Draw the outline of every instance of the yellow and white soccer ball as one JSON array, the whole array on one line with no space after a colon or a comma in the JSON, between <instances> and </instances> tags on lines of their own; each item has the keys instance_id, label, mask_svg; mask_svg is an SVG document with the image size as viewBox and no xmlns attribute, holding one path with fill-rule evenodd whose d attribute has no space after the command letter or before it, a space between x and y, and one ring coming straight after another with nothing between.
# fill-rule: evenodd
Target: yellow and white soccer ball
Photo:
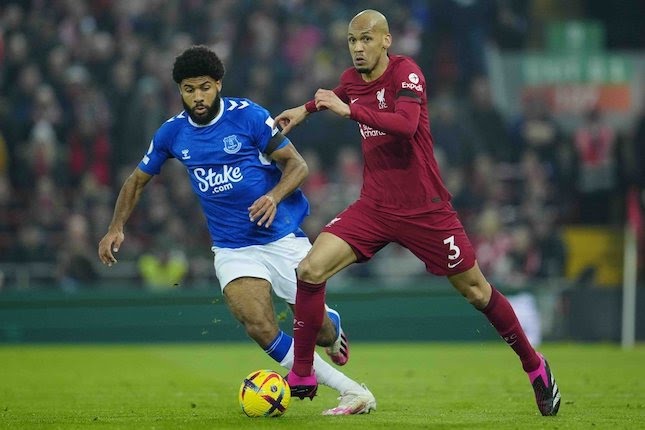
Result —
<instances>
[{"instance_id":1,"label":"yellow and white soccer ball","mask_svg":"<svg viewBox=\"0 0 645 430\"><path fill-rule=\"evenodd\" d=\"M287 409L290 403L291 397L291 393L290 388L286 380L279 373L269 370L258 370L249 374L243 381L240 387L239 394L239 403L243 412L250 417L274 417L281 416Z\"/></svg>"}]
</instances>

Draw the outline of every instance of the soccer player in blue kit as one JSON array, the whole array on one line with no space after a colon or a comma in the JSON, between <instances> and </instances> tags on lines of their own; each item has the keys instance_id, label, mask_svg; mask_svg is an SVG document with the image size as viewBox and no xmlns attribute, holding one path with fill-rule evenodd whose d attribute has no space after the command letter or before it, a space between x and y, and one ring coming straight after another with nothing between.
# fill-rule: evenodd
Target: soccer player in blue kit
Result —
<instances>
[{"instance_id":1,"label":"soccer player in blue kit","mask_svg":"<svg viewBox=\"0 0 645 430\"><path fill-rule=\"evenodd\" d=\"M310 242L299 226L309 211L308 201L299 188L308 174L308 166L292 143L274 126L274 122L267 110L247 99L221 96L224 66L218 56L205 46L192 46L177 57L173 67L173 79L178 85L184 110L164 123L156 132L143 159L123 184L117 199L112 220L106 234L99 243L98 253L101 261L110 267L117 262L115 255L124 241L124 226L137 203L145 186L168 159L175 158L185 165L193 190L201 204L212 240L215 270L229 310L244 327L247 334L273 359L288 370L293 366L293 338L279 329L276 319L270 290L293 308L296 296L296 267L311 248ZM367 413L376 408L375 398L367 388L346 376L316 354L314 365L320 382L340 392L339 405L322 413L328 415L345 415ZM342 365L347 362L349 351L337 312L327 307L327 313L316 344L323 346L334 363Z\"/></svg>"}]
</instances>

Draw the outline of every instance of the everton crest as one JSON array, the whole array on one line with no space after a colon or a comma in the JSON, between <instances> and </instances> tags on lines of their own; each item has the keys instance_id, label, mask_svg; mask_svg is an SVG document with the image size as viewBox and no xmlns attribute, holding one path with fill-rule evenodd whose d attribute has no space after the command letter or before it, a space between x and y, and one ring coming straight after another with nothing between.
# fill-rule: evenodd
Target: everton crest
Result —
<instances>
[{"instance_id":1,"label":"everton crest","mask_svg":"<svg viewBox=\"0 0 645 430\"><path fill-rule=\"evenodd\" d=\"M226 137L223 139L224 145L224 151L229 154L233 154L237 153L240 149L242 145L242 143L235 134L230 136Z\"/></svg>"}]
</instances>

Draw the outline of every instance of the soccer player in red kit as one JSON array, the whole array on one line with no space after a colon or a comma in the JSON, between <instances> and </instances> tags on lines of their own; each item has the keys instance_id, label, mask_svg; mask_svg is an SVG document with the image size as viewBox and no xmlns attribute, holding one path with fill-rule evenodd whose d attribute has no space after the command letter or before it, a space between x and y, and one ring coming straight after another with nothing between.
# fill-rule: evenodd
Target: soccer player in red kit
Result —
<instances>
[{"instance_id":1,"label":"soccer player in red kit","mask_svg":"<svg viewBox=\"0 0 645 430\"><path fill-rule=\"evenodd\" d=\"M560 403L560 394L546 359L531 346L508 300L487 282L476 261L474 250L450 201L451 196L443 184L433 152L433 142L429 127L425 78L417 64L408 57L387 54L392 40L385 16L374 10L365 10L356 15L348 25L348 45L354 66L341 75L339 85L333 90L319 89L312 100L301 106L286 110L274 119L286 134L310 113L327 109L340 116L357 122L360 130L364 160L363 185L359 199L329 222L315 241L312 248L297 268L297 291L294 320L294 365L287 377L293 396L314 398L317 388L317 379L312 367L316 336L323 322L326 281L337 272L355 262L365 262L391 241L407 248L424 262L428 271L438 276L447 276L452 285L477 309L483 313L506 342L517 354L534 390L538 407L542 415L557 415Z\"/></svg>"}]
</instances>

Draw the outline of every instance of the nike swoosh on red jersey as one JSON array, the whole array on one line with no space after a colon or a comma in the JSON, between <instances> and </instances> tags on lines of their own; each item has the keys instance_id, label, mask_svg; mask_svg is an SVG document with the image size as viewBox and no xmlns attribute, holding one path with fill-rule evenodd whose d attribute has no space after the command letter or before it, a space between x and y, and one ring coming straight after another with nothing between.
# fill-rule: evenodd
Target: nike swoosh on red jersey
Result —
<instances>
[{"instance_id":1,"label":"nike swoosh on red jersey","mask_svg":"<svg viewBox=\"0 0 645 430\"><path fill-rule=\"evenodd\" d=\"M461 259L455 263L453 264L449 263L447 264L449 269L453 269L454 268L463 261L463 258Z\"/></svg>"}]
</instances>

